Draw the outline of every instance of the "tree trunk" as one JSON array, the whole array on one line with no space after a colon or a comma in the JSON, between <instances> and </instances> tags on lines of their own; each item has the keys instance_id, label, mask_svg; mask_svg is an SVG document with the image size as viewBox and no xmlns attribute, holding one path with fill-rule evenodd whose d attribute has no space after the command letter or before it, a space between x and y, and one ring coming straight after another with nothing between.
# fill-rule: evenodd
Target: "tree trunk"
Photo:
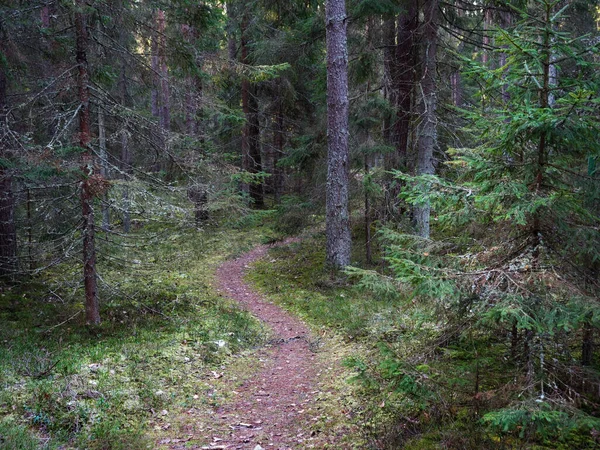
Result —
<instances>
[{"instance_id":1,"label":"tree trunk","mask_svg":"<svg viewBox=\"0 0 600 450\"><path fill-rule=\"evenodd\" d=\"M248 171L250 166L250 159L249 154L250 150L249 141L249 120L248 120L250 112L249 105L249 95L250 83L248 79L245 75L242 75L241 88L242 109L246 120L242 132L242 140L241 144L242 156L242 170ZM248 62L248 55L246 29L248 24L247 15L244 14L241 25L241 61L245 66ZM242 192L249 195L249 183L242 183Z\"/></svg>"},{"instance_id":2,"label":"tree trunk","mask_svg":"<svg viewBox=\"0 0 600 450\"><path fill-rule=\"evenodd\" d=\"M151 112L153 117L160 118L160 89L159 91L160 83L160 71L158 51L159 47L159 41L158 30L154 30L152 33L151 46L151 64L152 78L151 101Z\"/></svg>"},{"instance_id":3,"label":"tree trunk","mask_svg":"<svg viewBox=\"0 0 600 450\"><path fill-rule=\"evenodd\" d=\"M262 171L261 143L260 136L261 138L257 92L255 87L249 92L249 115L247 121L249 145L249 166L248 171L253 174L257 174ZM263 183L253 182L249 187L250 196L255 206L260 207L264 206Z\"/></svg>"},{"instance_id":4,"label":"tree trunk","mask_svg":"<svg viewBox=\"0 0 600 450\"><path fill-rule=\"evenodd\" d=\"M123 206L122 213L123 233L129 233L131 229L131 206L129 188L127 183L128 179L133 173L133 159L129 139L128 124L127 120L123 120L121 126L120 138L121 150L120 160L121 176L125 181L122 192L122 202ZM125 56L126 52L121 56L120 65L119 100L122 108L126 109L129 103L128 97L127 62ZM127 30L124 23L120 23L119 42L121 48L127 51L129 47ZM158 54L155 50L152 55L154 65L154 56ZM122 7L123 0L119 0L119 8ZM158 111L158 105L155 110Z\"/></svg>"},{"instance_id":5,"label":"tree trunk","mask_svg":"<svg viewBox=\"0 0 600 450\"><path fill-rule=\"evenodd\" d=\"M40 12L40 16L42 27L46 29L50 28L50 7L46 1L43 7L42 7Z\"/></svg>"},{"instance_id":6,"label":"tree trunk","mask_svg":"<svg viewBox=\"0 0 600 450\"><path fill-rule=\"evenodd\" d=\"M590 366L593 361L594 337L594 329L591 323L591 314L586 317L586 320L583 325L582 350L581 364L585 366Z\"/></svg>"},{"instance_id":7,"label":"tree trunk","mask_svg":"<svg viewBox=\"0 0 600 450\"><path fill-rule=\"evenodd\" d=\"M196 126L197 125L196 118L196 102L194 90L195 85L194 81L193 76L188 76L186 82L187 91L185 94L185 115L186 133L190 136L196 136Z\"/></svg>"},{"instance_id":8,"label":"tree trunk","mask_svg":"<svg viewBox=\"0 0 600 450\"><path fill-rule=\"evenodd\" d=\"M246 121L243 128L242 143L242 169L246 172L252 174L260 172L262 168L260 149L260 127L258 115L258 105L255 93L247 76L243 75L241 88L242 106ZM248 42L248 33L249 19L246 12L242 18L241 29L241 63L246 66L249 65ZM264 200L262 190L263 188L262 183L242 183L242 191L248 194L255 206L260 206L264 205Z\"/></svg>"},{"instance_id":9,"label":"tree trunk","mask_svg":"<svg viewBox=\"0 0 600 450\"><path fill-rule=\"evenodd\" d=\"M121 136L121 168L123 175L123 177L126 181L133 172L133 165L132 155L129 143L129 137L126 120L122 125ZM131 228L131 204L129 196L129 188L126 182L123 186L122 196L123 204L123 229L124 233L129 233ZM120 95L120 102L123 107L127 107L127 88L126 65L125 61L123 59L121 66ZM122 43L125 45L124 38Z\"/></svg>"},{"instance_id":10,"label":"tree trunk","mask_svg":"<svg viewBox=\"0 0 600 450\"><path fill-rule=\"evenodd\" d=\"M416 64L415 39L418 23L418 17L416 0L410 0L408 10L398 16L397 35L397 44L395 54L396 61L394 75L394 82L397 95L396 102L396 120L394 128L394 140L396 151L392 169L406 168L412 108L412 99Z\"/></svg>"},{"instance_id":11,"label":"tree trunk","mask_svg":"<svg viewBox=\"0 0 600 450\"><path fill-rule=\"evenodd\" d=\"M501 11L500 15L502 23L501 25L504 30L509 30L513 23L513 18L512 11L508 10L504 10L506 11ZM504 83L501 89L501 97L503 102L506 103L511 99L508 92L508 84ZM504 51L499 54L499 66L504 67L507 63L507 55ZM508 68L503 70L502 78L505 79Z\"/></svg>"},{"instance_id":12,"label":"tree trunk","mask_svg":"<svg viewBox=\"0 0 600 450\"><path fill-rule=\"evenodd\" d=\"M12 187L12 175L9 170L0 163L0 276L13 276L17 270L17 239L15 219L15 200ZM9 156L7 147L9 140L7 135L8 85L8 78L2 65L0 65L0 157L5 159Z\"/></svg>"},{"instance_id":13,"label":"tree trunk","mask_svg":"<svg viewBox=\"0 0 600 450\"><path fill-rule=\"evenodd\" d=\"M328 138L328 166L326 200L326 258L328 263L335 267L341 268L350 264L351 243L348 187L349 183L348 112L349 103L348 96L348 81L347 20L345 4L345 0L327 0L326 5L327 76Z\"/></svg>"},{"instance_id":14,"label":"tree trunk","mask_svg":"<svg viewBox=\"0 0 600 450\"><path fill-rule=\"evenodd\" d=\"M75 24L76 40L76 60L78 67L78 76L77 80L79 101L79 145L83 149L82 160L81 198L83 225L82 231L83 235L83 254L86 320L88 324L95 325L100 323L99 306L97 290L95 237L93 201L94 196L93 181L98 179L94 177L94 163L90 145L91 140L89 78L87 58L88 45L88 36L85 11L86 5L84 0L76 0Z\"/></svg>"},{"instance_id":15,"label":"tree trunk","mask_svg":"<svg viewBox=\"0 0 600 450\"><path fill-rule=\"evenodd\" d=\"M275 121L275 128L273 138L273 157L272 162L273 166L272 175L273 180L272 183L276 203L280 204L283 187L283 175L282 170L278 165L280 159L284 153L285 138L284 121L284 113L282 93L282 85L281 80L277 80L277 105Z\"/></svg>"},{"instance_id":16,"label":"tree trunk","mask_svg":"<svg viewBox=\"0 0 600 450\"><path fill-rule=\"evenodd\" d=\"M14 276L18 269L17 258L17 242L15 218L15 200L12 187L12 176L8 170L2 167L0 170L0 276Z\"/></svg>"},{"instance_id":17,"label":"tree trunk","mask_svg":"<svg viewBox=\"0 0 600 450\"><path fill-rule=\"evenodd\" d=\"M423 60L423 74L421 80L422 109L421 128L418 137L418 149L416 173L419 175L434 174L433 152L437 142L437 119L436 112L437 102L436 81L437 21L438 0L424 0L424 21L422 25ZM430 232L430 204L427 200L414 206L413 211L417 234L424 238L429 238ZM424 190L428 188L423 186Z\"/></svg>"},{"instance_id":18,"label":"tree trunk","mask_svg":"<svg viewBox=\"0 0 600 450\"><path fill-rule=\"evenodd\" d=\"M485 6L483 16L483 44L482 63L484 67L489 68L493 68L490 59L491 40L490 35L490 31L492 27L493 23L493 18L492 14L493 10L489 6Z\"/></svg>"},{"instance_id":19,"label":"tree trunk","mask_svg":"<svg viewBox=\"0 0 600 450\"><path fill-rule=\"evenodd\" d=\"M157 14L158 46L158 61L160 77L160 98L161 102L160 109L160 124L165 136L165 146L168 139L168 133L170 129L170 90L168 74L166 40L166 31L165 14L164 10L158 10Z\"/></svg>"},{"instance_id":20,"label":"tree trunk","mask_svg":"<svg viewBox=\"0 0 600 450\"><path fill-rule=\"evenodd\" d=\"M551 31L545 28L541 47L541 52L543 57L542 64L542 80L541 87L539 91L539 104L540 108L546 108L550 107L551 94L552 68ZM536 178L531 190L542 193L545 175L546 157L548 149L546 132L542 132L539 139L537 155L536 170ZM536 209L532 215L531 224L533 255L532 267L537 270L539 263L539 246L541 242L541 225L539 209ZM544 22L549 25L552 20L552 4L548 3L546 6Z\"/></svg>"},{"instance_id":21,"label":"tree trunk","mask_svg":"<svg viewBox=\"0 0 600 450\"><path fill-rule=\"evenodd\" d=\"M108 157L106 143L106 138L105 115L101 104L98 107L98 127L99 147L100 169L100 173L103 179L108 179ZM107 233L110 229L110 214L108 193L105 193L102 198L102 229Z\"/></svg>"},{"instance_id":22,"label":"tree trunk","mask_svg":"<svg viewBox=\"0 0 600 450\"><path fill-rule=\"evenodd\" d=\"M371 202L368 188L365 184L364 200L365 214L364 212L365 230L365 246L366 264L372 264L372 243L371 228L372 224L371 215ZM367 179L370 175L370 168L369 155L365 153L364 160L364 164L365 176Z\"/></svg>"},{"instance_id":23,"label":"tree trunk","mask_svg":"<svg viewBox=\"0 0 600 450\"><path fill-rule=\"evenodd\" d=\"M395 108L397 95L394 83L394 76L396 61L395 53L396 43L396 20L391 18L385 20L383 26L384 54L384 70L383 77L384 95L390 105ZM392 131L393 120L391 115L386 115L383 124L382 134L384 142L393 146ZM388 170L393 166L393 162L385 165ZM385 161L391 159L386 154Z\"/></svg>"},{"instance_id":24,"label":"tree trunk","mask_svg":"<svg viewBox=\"0 0 600 450\"><path fill-rule=\"evenodd\" d=\"M226 2L227 18L227 22L226 29L227 35L228 53L229 61L232 63L237 60L237 46L235 36L235 20L234 7L232 2Z\"/></svg>"}]
</instances>

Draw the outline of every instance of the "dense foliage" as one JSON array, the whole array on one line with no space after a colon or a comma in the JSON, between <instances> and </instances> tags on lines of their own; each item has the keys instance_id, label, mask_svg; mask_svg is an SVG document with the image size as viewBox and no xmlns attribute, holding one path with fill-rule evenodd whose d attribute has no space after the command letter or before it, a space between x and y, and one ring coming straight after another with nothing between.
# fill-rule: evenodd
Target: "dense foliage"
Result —
<instances>
[{"instance_id":1,"label":"dense foliage","mask_svg":"<svg viewBox=\"0 0 600 450\"><path fill-rule=\"evenodd\" d=\"M268 242L309 230L316 235L260 266L254 280L275 298L317 325L333 330L357 348L347 361L361 387L355 410L372 448L534 448L590 448L598 444L600 429L600 361L595 347L600 323L600 142L600 41L598 3L594 0L508 0L486 1L346 0L346 17L326 17L325 0L76 0L0 1L0 341L0 440L32 447L47 437L49 445L103 446L117 438L128 448L145 445L147 411L168 402L156 393L166 376L154 358L149 375L120 393L104 371L112 363L127 373L129 363L116 361L147 345L176 359L183 355L173 342L190 338L199 355L198 371L223 358L210 344L227 339L231 353L260 341L253 321L216 298L207 281L214 266L250 228L268 224L261 232ZM352 227L351 266L340 272L324 264L323 237L326 197L335 187L349 194L350 215L341 222ZM344 130L327 127L328 73L326 35L332 22L347 30L347 43L336 48L348 63L347 117L334 117ZM327 147L337 133L348 137L347 180L327 174ZM84 389L84 379L101 377L99 388ZM172 375L168 396L174 393L180 374ZM99 320L83 320L94 304ZM203 284L200 288L186 279L192 271ZM188 273L167 267L181 260ZM139 423L128 423L124 410L131 411ZM189 317L199 310L203 319L192 324ZM209 262L195 266L190 253ZM346 199L332 202L342 212Z\"/></svg>"}]
</instances>

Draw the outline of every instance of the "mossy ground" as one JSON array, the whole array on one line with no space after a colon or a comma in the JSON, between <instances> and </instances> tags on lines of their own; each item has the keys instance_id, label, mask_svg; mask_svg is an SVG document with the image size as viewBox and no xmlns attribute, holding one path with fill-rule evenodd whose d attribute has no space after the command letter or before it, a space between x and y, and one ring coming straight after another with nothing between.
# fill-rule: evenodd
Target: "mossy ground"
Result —
<instances>
[{"instance_id":1,"label":"mossy ground","mask_svg":"<svg viewBox=\"0 0 600 450\"><path fill-rule=\"evenodd\" d=\"M212 284L214 270L224 259L243 253L261 240L261 231L205 231L171 228L157 234L148 228L126 238L115 235L100 244L99 263L102 325L92 329L85 327L77 260L73 259L21 284L3 288L0 297L0 445L3 449L51 448L130 449L155 447L155 437L167 429L182 409L220 402L225 394L214 387L211 374L233 355L264 342L268 333L254 318L217 294Z\"/></svg>"},{"instance_id":2,"label":"mossy ground","mask_svg":"<svg viewBox=\"0 0 600 450\"><path fill-rule=\"evenodd\" d=\"M475 331L462 330L454 334L444 326L445 317L433 305L401 292L394 298L378 297L371 292L356 289L348 276L327 270L324 266L324 236L316 234L298 243L271 250L269 257L256 263L248 277L255 286L280 305L300 316L325 338L323 346L335 342L346 368L345 374L330 385L347 383L334 401L342 405L344 416L340 422L347 428L351 422L355 433L351 440L359 443L359 448L387 449L490 448L552 448L552 444L532 446L507 435L498 434L488 429L481 419L486 412L505 405L510 392L503 392L515 377L508 358L510 351L503 343L506 339ZM359 259L357 247L353 260Z\"/></svg>"}]
</instances>

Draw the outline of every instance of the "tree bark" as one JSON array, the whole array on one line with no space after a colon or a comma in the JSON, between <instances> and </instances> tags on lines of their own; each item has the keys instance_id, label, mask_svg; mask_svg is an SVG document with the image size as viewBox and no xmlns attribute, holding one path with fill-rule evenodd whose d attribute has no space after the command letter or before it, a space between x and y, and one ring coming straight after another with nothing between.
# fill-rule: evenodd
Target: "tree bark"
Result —
<instances>
[{"instance_id":1,"label":"tree bark","mask_svg":"<svg viewBox=\"0 0 600 450\"><path fill-rule=\"evenodd\" d=\"M101 104L98 107L98 131L99 147L100 169L100 173L103 179L108 179L108 158L106 142L105 114ZM102 198L102 229L106 232L110 230L110 214L108 193L105 193Z\"/></svg>"},{"instance_id":2,"label":"tree bark","mask_svg":"<svg viewBox=\"0 0 600 450\"><path fill-rule=\"evenodd\" d=\"M89 44L85 11L86 5L84 0L76 0L75 24L76 42L76 60L78 67L78 76L77 80L79 101L79 145L83 150L82 163L81 197L83 225L82 229L83 237L83 255L84 275L86 320L89 325L95 325L100 323L99 306L97 288L95 237L94 212L93 207L94 189L93 184L95 167L90 146L91 139L89 77L87 55Z\"/></svg>"},{"instance_id":3,"label":"tree bark","mask_svg":"<svg viewBox=\"0 0 600 450\"><path fill-rule=\"evenodd\" d=\"M342 268L350 264L351 241L349 207L349 196L348 187L349 183L348 112L349 103L348 94L347 18L345 4L345 0L327 0L326 7L327 74L328 140L328 165L326 203L326 259L328 263L337 268Z\"/></svg>"},{"instance_id":4,"label":"tree bark","mask_svg":"<svg viewBox=\"0 0 600 450\"><path fill-rule=\"evenodd\" d=\"M242 169L245 171L249 171L250 163L249 124L249 117L250 113L249 102L249 97L250 83L247 77L243 75L241 83L241 92L242 108L246 122L244 125L242 132L242 140L241 145L242 149ZM245 66L248 62L248 55L246 31L248 23L247 15L244 14L241 25L241 61ZM249 189L250 187L248 183L242 183L242 192L243 192L249 195Z\"/></svg>"},{"instance_id":5,"label":"tree bark","mask_svg":"<svg viewBox=\"0 0 600 450\"><path fill-rule=\"evenodd\" d=\"M226 2L227 20L226 30L227 34L227 39L228 53L229 61L232 63L237 60L237 45L235 37L235 18L233 2Z\"/></svg>"},{"instance_id":6,"label":"tree bark","mask_svg":"<svg viewBox=\"0 0 600 450\"><path fill-rule=\"evenodd\" d=\"M410 0L407 11L399 15L397 22L397 43L395 53L396 62L394 66L394 81L396 93L396 117L393 135L396 151L394 156L393 165L390 169L406 168L409 142L411 114L413 108L412 101L416 68L415 36L418 25L417 0Z\"/></svg>"},{"instance_id":7,"label":"tree bark","mask_svg":"<svg viewBox=\"0 0 600 450\"><path fill-rule=\"evenodd\" d=\"M126 120L122 125L121 136L121 168L123 176L127 182L127 178L133 173L133 160L131 150L129 143L129 137ZM129 233L131 228L131 204L129 196L129 188L127 184L124 184L122 193L123 207L123 229L124 233ZM121 63L120 98L120 102L123 107L127 107L127 87L126 64L124 59ZM122 35L122 44L126 45L125 40Z\"/></svg>"},{"instance_id":8,"label":"tree bark","mask_svg":"<svg viewBox=\"0 0 600 450\"><path fill-rule=\"evenodd\" d=\"M501 21L501 25L504 30L508 30L512 26L513 22L513 16L512 11L508 10L500 12ZM510 96L508 92L508 84L504 83L501 89L501 97L503 102L506 103L510 100ZM507 55L504 51L499 54L499 66L504 67L507 63ZM502 78L505 79L508 68L503 70Z\"/></svg>"},{"instance_id":9,"label":"tree bark","mask_svg":"<svg viewBox=\"0 0 600 450\"><path fill-rule=\"evenodd\" d=\"M487 4L484 8L483 19L483 44L482 63L484 67L489 68L493 68L491 63L490 56L490 50L491 44L490 31L492 27L493 23L492 9Z\"/></svg>"},{"instance_id":10,"label":"tree bark","mask_svg":"<svg viewBox=\"0 0 600 450\"><path fill-rule=\"evenodd\" d=\"M258 103L256 97L256 93L251 84L247 76L243 75L241 88L242 106L246 121L243 128L242 141L242 169L246 172L252 174L259 173L262 169L262 165L260 149L260 127L258 115ZM250 65L248 49L248 36L249 18L246 11L242 17L241 30L241 63L245 66ZM248 194L254 205L259 207L264 205L263 188L262 183L242 183L242 191Z\"/></svg>"},{"instance_id":11,"label":"tree bark","mask_svg":"<svg viewBox=\"0 0 600 450\"><path fill-rule=\"evenodd\" d=\"M383 52L384 60L384 70L383 77L384 95L391 107L395 108L397 95L394 83L394 76L396 61L395 53L396 43L396 20L390 18L385 20L383 27L383 34L384 48ZM382 134L384 142L389 145L393 145L392 132L393 121L391 115L386 115L383 124ZM390 169L393 164L385 164L386 169ZM388 155L384 156L386 161L390 159Z\"/></svg>"},{"instance_id":12,"label":"tree bark","mask_svg":"<svg viewBox=\"0 0 600 450\"><path fill-rule=\"evenodd\" d=\"M247 170L253 174L257 174L262 171L261 138L257 92L255 87L249 92L249 116L247 117L249 153L249 166ZM250 196L255 206L260 207L264 206L263 183L254 182L250 184L249 190Z\"/></svg>"},{"instance_id":13,"label":"tree bark","mask_svg":"<svg viewBox=\"0 0 600 450\"><path fill-rule=\"evenodd\" d=\"M158 61L160 76L160 124L165 136L165 145L168 138L167 135L170 129L170 89L168 75L166 40L166 29L165 14L164 10L158 10L157 15L158 47Z\"/></svg>"},{"instance_id":14,"label":"tree bark","mask_svg":"<svg viewBox=\"0 0 600 450\"><path fill-rule=\"evenodd\" d=\"M438 0L424 0L424 21L422 25L423 65L423 74L421 80L422 110L422 121L418 138L418 149L416 175L434 174L434 164L433 157L434 149L437 143L437 118L436 114L437 100L436 83L437 21ZM414 206L413 212L417 234L424 238L429 238L430 232L430 204L427 200ZM428 188L423 185L424 190Z\"/></svg>"},{"instance_id":15,"label":"tree bark","mask_svg":"<svg viewBox=\"0 0 600 450\"><path fill-rule=\"evenodd\" d=\"M583 325L582 350L581 364L585 366L590 366L593 361L594 339L594 328L591 323L591 315L588 315Z\"/></svg>"},{"instance_id":16,"label":"tree bark","mask_svg":"<svg viewBox=\"0 0 600 450\"><path fill-rule=\"evenodd\" d=\"M0 156L4 161L0 161L0 276L10 276L14 275L18 268L17 259L17 239L15 219L15 200L12 187L12 175L9 169L4 164L8 156L8 117L7 113L8 109L8 77L2 65L0 65Z\"/></svg>"},{"instance_id":17,"label":"tree bark","mask_svg":"<svg viewBox=\"0 0 600 450\"><path fill-rule=\"evenodd\" d=\"M277 102L274 133L273 138L272 178L273 178L272 185L276 203L279 204L281 200L283 185L283 175L282 170L278 165L280 159L284 153L285 138L284 121L284 108L282 94L282 85L281 80L277 80Z\"/></svg>"},{"instance_id":18,"label":"tree bark","mask_svg":"<svg viewBox=\"0 0 600 450\"><path fill-rule=\"evenodd\" d=\"M153 117L160 118L160 79L159 50L159 41L158 30L153 30L151 42L151 64L152 78L151 101L151 112Z\"/></svg>"}]
</instances>

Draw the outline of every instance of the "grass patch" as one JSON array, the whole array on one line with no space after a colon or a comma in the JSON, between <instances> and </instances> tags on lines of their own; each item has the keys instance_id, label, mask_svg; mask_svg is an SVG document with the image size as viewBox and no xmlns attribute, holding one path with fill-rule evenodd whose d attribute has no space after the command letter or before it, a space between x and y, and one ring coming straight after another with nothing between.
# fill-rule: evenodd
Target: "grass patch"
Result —
<instances>
[{"instance_id":1,"label":"grass patch","mask_svg":"<svg viewBox=\"0 0 600 450\"><path fill-rule=\"evenodd\" d=\"M410 291L386 289L377 294L372 290L358 289L351 278L326 270L324 264L324 236L316 235L299 243L272 249L267 258L256 263L248 277L251 282L277 303L299 315L316 329L325 332L332 331L350 346L345 352L345 366L352 371L355 389L345 400L347 415L361 429L366 448L399 448L416 449L453 448L567 448L589 448L594 439L594 423L582 428L580 421L573 425L573 431L558 430L565 439L560 442L550 439L533 439L527 444L515 433L502 432L504 417L538 417L546 428L552 427L556 418L544 410L544 405L535 403L527 411L510 414L509 409L497 418L489 412L505 410L519 393L523 374L512 365L507 336L489 332L475 325L466 311L462 320L453 309L445 308L443 302L413 297ZM535 424L528 424L527 433L536 433ZM525 430L524 424L516 429Z\"/></svg>"},{"instance_id":2,"label":"grass patch","mask_svg":"<svg viewBox=\"0 0 600 450\"><path fill-rule=\"evenodd\" d=\"M196 231L173 228L156 234L147 228L128 238L111 236L110 241L99 241L99 270L102 325L91 330L85 326L77 260L62 264L25 284L1 288L0 298L0 448L59 448L66 445L78 448L133 449L155 447L148 437L151 426L160 425L182 408L211 401L206 379L211 370L218 367L232 355L263 342L266 332L254 318L217 294L214 289L213 270L227 257L245 252L262 239L260 231Z\"/></svg>"}]
</instances>

